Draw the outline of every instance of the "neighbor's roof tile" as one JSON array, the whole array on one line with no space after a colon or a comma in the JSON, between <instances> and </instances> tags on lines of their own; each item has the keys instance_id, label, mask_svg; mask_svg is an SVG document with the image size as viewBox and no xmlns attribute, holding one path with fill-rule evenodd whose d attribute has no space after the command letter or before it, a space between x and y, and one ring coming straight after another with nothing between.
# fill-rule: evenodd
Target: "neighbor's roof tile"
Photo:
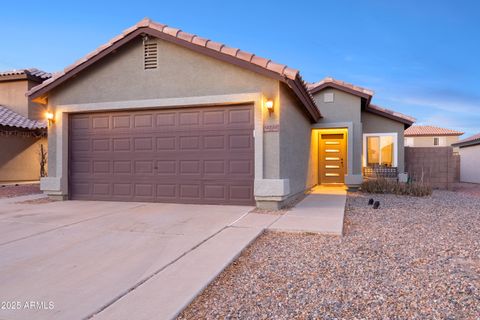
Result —
<instances>
[{"instance_id":1,"label":"neighbor's roof tile","mask_svg":"<svg viewBox=\"0 0 480 320\"><path fill-rule=\"evenodd\" d=\"M5 71L0 71L0 77L4 76L25 75L32 77L38 80L43 82L43 81L48 79L52 77L52 74L35 68L29 68L27 69L17 69Z\"/></svg>"},{"instance_id":2,"label":"neighbor's roof tile","mask_svg":"<svg viewBox=\"0 0 480 320\"><path fill-rule=\"evenodd\" d=\"M410 128L406 129L404 135L407 136L459 136L463 134L464 134L464 132L433 126L426 125L426 126L417 125L409 127Z\"/></svg>"},{"instance_id":3,"label":"neighbor's roof tile","mask_svg":"<svg viewBox=\"0 0 480 320\"><path fill-rule=\"evenodd\" d=\"M0 125L5 126L21 128L34 130L37 129L45 129L47 126L45 122L35 120L31 120L19 114L5 106L0 105Z\"/></svg>"}]
</instances>

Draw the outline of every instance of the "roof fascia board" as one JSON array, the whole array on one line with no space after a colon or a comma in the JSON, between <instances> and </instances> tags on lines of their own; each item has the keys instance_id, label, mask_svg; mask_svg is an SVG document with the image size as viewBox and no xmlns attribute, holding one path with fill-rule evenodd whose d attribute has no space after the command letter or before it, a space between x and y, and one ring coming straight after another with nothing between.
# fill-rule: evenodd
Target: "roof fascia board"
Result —
<instances>
[{"instance_id":1,"label":"roof fascia board","mask_svg":"<svg viewBox=\"0 0 480 320\"><path fill-rule=\"evenodd\" d=\"M287 79L287 85L294 91L297 96L306 107L308 112L308 114L312 122L316 122L321 118L323 117L317 107L311 103L309 98L304 95L308 94L308 93L301 89L301 84L299 84L300 79L299 81L298 76L297 79L294 81L290 79Z\"/></svg>"},{"instance_id":2,"label":"roof fascia board","mask_svg":"<svg viewBox=\"0 0 480 320\"><path fill-rule=\"evenodd\" d=\"M319 86L311 90L310 89L311 94L315 94L327 88L332 88L357 96L367 99L368 103L371 99L371 95L354 90L340 85L335 83L327 82Z\"/></svg>"},{"instance_id":3,"label":"roof fascia board","mask_svg":"<svg viewBox=\"0 0 480 320\"><path fill-rule=\"evenodd\" d=\"M368 107L364 109L367 112L378 115L383 117L388 118L395 121L400 122L406 125L410 126L414 123L411 121L410 121L401 118L375 109L369 108Z\"/></svg>"}]
</instances>

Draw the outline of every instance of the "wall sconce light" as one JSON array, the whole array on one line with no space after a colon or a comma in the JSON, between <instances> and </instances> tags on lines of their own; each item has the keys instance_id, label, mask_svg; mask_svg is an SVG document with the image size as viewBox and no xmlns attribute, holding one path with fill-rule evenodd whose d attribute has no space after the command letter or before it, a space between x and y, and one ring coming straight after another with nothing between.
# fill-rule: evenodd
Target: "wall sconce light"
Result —
<instances>
[{"instance_id":1,"label":"wall sconce light","mask_svg":"<svg viewBox=\"0 0 480 320\"><path fill-rule=\"evenodd\" d=\"M274 110L274 104L273 100L266 100L264 104L266 108L269 112L273 112Z\"/></svg>"},{"instance_id":2,"label":"wall sconce light","mask_svg":"<svg viewBox=\"0 0 480 320\"><path fill-rule=\"evenodd\" d=\"M52 112L46 112L45 116L48 121L48 123L50 126L55 122L54 115Z\"/></svg>"}]
</instances>

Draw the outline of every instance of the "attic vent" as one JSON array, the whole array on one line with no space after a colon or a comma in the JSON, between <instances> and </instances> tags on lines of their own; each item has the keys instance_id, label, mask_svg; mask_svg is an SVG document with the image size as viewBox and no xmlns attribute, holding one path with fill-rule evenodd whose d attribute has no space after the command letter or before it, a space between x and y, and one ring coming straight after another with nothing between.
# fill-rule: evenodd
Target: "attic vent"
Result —
<instances>
[{"instance_id":1,"label":"attic vent","mask_svg":"<svg viewBox=\"0 0 480 320\"><path fill-rule=\"evenodd\" d=\"M157 69L158 65L158 56L157 43L152 41L144 41L144 70L155 69Z\"/></svg>"}]
</instances>

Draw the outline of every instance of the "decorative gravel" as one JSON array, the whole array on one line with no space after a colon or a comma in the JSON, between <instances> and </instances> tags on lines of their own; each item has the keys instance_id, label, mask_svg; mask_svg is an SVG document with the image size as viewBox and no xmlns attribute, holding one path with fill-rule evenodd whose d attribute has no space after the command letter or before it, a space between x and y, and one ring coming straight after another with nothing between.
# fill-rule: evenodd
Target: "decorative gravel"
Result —
<instances>
[{"instance_id":1,"label":"decorative gravel","mask_svg":"<svg viewBox=\"0 0 480 320\"><path fill-rule=\"evenodd\" d=\"M0 185L0 198L6 198L20 196L33 194L37 194L41 193L39 184L19 184L17 185Z\"/></svg>"},{"instance_id":2,"label":"decorative gravel","mask_svg":"<svg viewBox=\"0 0 480 320\"><path fill-rule=\"evenodd\" d=\"M421 198L387 195L349 194L347 203L345 237L337 237L306 234L265 233L254 243L231 265L180 315L179 319L299 319L480 319L480 198L462 193L435 190L431 197ZM367 205L369 197L381 202L380 209L376 210Z\"/></svg>"}]
</instances>

